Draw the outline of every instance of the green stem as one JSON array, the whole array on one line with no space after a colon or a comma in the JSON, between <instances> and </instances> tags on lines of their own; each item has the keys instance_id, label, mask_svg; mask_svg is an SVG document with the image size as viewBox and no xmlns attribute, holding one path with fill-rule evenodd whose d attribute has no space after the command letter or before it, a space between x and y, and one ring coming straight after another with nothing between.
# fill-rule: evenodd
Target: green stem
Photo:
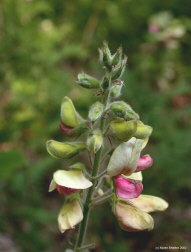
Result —
<instances>
[{"instance_id":1,"label":"green stem","mask_svg":"<svg viewBox=\"0 0 191 252\"><path fill-rule=\"evenodd\" d=\"M75 246L74 251L75 252L79 251L83 244L86 232L88 220L91 208L90 205L92 201L92 198L94 191L96 183L96 179L92 179L92 184L93 184L88 190L86 200L84 206L83 215L83 219L81 223L80 224L78 236L77 241ZM92 172L91 176L93 177L91 178L95 178L98 174L100 163L101 155L103 147L101 147L98 151L95 156ZM109 102L110 90L108 89L105 95L105 100L104 105L106 108ZM105 122L103 116L100 121L100 130L103 134L104 128L104 126Z\"/></svg>"}]
</instances>

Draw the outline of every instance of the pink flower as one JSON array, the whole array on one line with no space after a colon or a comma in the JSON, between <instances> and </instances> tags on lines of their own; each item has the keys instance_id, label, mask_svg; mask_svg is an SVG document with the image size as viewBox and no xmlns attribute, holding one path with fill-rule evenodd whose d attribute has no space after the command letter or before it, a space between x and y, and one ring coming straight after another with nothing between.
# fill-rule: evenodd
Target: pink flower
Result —
<instances>
[{"instance_id":1,"label":"pink flower","mask_svg":"<svg viewBox=\"0 0 191 252\"><path fill-rule=\"evenodd\" d=\"M66 196L70 195L70 194L74 193L79 189L68 188L70 187L61 186L57 184L56 185L57 190L61 196L61 194L64 194Z\"/></svg>"},{"instance_id":2,"label":"pink flower","mask_svg":"<svg viewBox=\"0 0 191 252\"><path fill-rule=\"evenodd\" d=\"M113 178L115 179L115 183L118 196L121 198L126 199L130 199L137 198L141 193L143 189L143 184L138 180L134 180L120 175Z\"/></svg>"},{"instance_id":3,"label":"pink flower","mask_svg":"<svg viewBox=\"0 0 191 252\"><path fill-rule=\"evenodd\" d=\"M150 167L150 165L151 167L153 163L153 159L148 155L143 155L145 156L141 156L139 159L137 167L135 171L136 172L141 171Z\"/></svg>"}]
</instances>

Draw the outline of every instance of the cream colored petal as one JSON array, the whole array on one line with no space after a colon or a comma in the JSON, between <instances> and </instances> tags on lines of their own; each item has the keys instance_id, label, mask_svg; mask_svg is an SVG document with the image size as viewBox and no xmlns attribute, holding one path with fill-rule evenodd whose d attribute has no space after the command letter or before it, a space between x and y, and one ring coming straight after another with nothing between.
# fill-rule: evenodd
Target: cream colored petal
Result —
<instances>
[{"instance_id":1,"label":"cream colored petal","mask_svg":"<svg viewBox=\"0 0 191 252\"><path fill-rule=\"evenodd\" d=\"M80 222L82 221L83 217L83 215L81 207L78 201L79 200L73 199L72 201L68 202L67 201L61 209L58 216L58 225L61 232L63 233L67 230L72 228Z\"/></svg>"},{"instance_id":2,"label":"cream colored petal","mask_svg":"<svg viewBox=\"0 0 191 252\"><path fill-rule=\"evenodd\" d=\"M143 211L148 212L146 213L157 211L163 211L167 209L168 207L168 203L164 200L158 197L147 195L141 195L137 198L133 199L130 200L133 205L134 206L138 208Z\"/></svg>"},{"instance_id":3,"label":"cream colored petal","mask_svg":"<svg viewBox=\"0 0 191 252\"><path fill-rule=\"evenodd\" d=\"M128 167L129 161L131 157L133 147L136 140L133 136L128 142L124 142L122 143L116 148L111 157L107 168L107 172L109 176L116 176L123 173L124 170ZM130 169L129 172L130 175L132 173Z\"/></svg>"},{"instance_id":4,"label":"cream colored petal","mask_svg":"<svg viewBox=\"0 0 191 252\"><path fill-rule=\"evenodd\" d=\"M54 173L53 177L56 183L59 185L70 188L77 189L84 189L88 188L92 186L92 182L91 182L85 178L82 172L83 171L77 170L69 170L71 171L58 170L58 171Z\"/></svg>"},{"instance_id":5,"label":"cream colored petal","mask_svg":"<svg viewBox=\"0 0 191 252\"><path fill-rule=\"evenodd\" d=\"M56 190L56 184L54 180L55 179L52 179L49 187L49 192L52 192L55 188Z\"/></svg>"},{"instance_id":6,"label":"cream colored petal","mask_svg":"<svg viewBox=\"0 0 191 252\"><path fill-rule=\"evenodd\" d=\"M140 156L142 146L144 141L140 139L136 139L132 150L131 157L131 158L128 165L129 169L125 169L125 170L123 174L125 175L129 175L135 171L137 167ZM129 172L130 171L132 172Z\"/></svg>"},{"instance_id":7,"label":"cream colored petal","mask_svg":"<svg viewBox=\"0 0 191 252\"><path fill-rule=\"evenodd\" d=\"M141 171L139 172L133 173L129 176L122 175L125 177L130 179L142 181L143 179L143 177Z\"/></svg>"},{"instance_id":8,"label":"cream colored petal","mask_svg":"<svg viewBox=\"0 0 191 252\"><path fill-rule=\"evenodd\" d=\"M154 222L151 216L145 212L142 211L132 206L122 202L118 201L116 204L115 209L115 213L118 220L118 222L121 228L127 231L133 232L144 231L142 230L147 230L149 231L153 229Z\"/></svg>"}]
</instances>

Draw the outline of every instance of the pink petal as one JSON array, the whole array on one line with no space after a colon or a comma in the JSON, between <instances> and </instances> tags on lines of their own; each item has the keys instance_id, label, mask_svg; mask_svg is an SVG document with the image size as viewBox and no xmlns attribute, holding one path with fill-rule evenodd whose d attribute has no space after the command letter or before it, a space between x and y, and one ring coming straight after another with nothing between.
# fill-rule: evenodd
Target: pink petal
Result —
<instances>
[{"instance_id":1,"label":"pink petal","mask_svg":"<svg viewBox=\"0 0 191 252\"><path fill-rule=\"evenodd\" d=\"M139 159L139 161L136 169L135 172L141 171L150 167L150 165L151 167L153 163L153 159L148 155L144 155L146 156L141 156Z\"/></svg>"},{"instance_id":2,"label":"pink petal","mask_svg":"<svg viewBox=\"0 0 191 252\"><path fill-rule=\"evenodd\" d=\"M120 175L120 176L115 177L115 182L117 193L120 198L126 199L130 199L137 198L141 193L143 189L143 186L141 182L142 181L130 179L124 177Z\"/></svg>"},{"instance_id":3,"label":"pink petal","mask_svg":"<svg viewBox=\"0 0 191 252\"><path fill-rule=\"evenodd\" d=\"M67 136L71 136L74 135L74 132L71 131L75 128L65 125L61 120L60 125L60 129L63 135Z\"/></svg>"},{"instance_id":4,"label":"pink petal","mask_svg":"<svg viewBox=\"0 0 191 252\"><path fill-rule=\"evenodd\" d=\"M61 196L61 194L64 194L66 196L70 195L71 194L76 192L78 190L76 189L69 188L67 187L61 186L57 184L56 187L57 185L57 190Z\"/></svg>"}]
</instances>

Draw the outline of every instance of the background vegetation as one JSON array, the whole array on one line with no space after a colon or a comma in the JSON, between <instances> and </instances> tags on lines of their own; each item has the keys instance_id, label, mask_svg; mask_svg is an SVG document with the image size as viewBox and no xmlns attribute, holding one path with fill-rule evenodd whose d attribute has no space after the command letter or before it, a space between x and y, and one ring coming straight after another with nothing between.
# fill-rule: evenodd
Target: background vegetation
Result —
<instances>
[{"instance_id":1,"label":"background vegetation","mask_svg":"<svg viewBox=\"0 0 191 252\"><path fill-rule=\"evenodd\" d=\"M45 142L50 139L65 141L59 130L61 100L66 95L72 99L78 111L86 118L88 106L98 98L93 97L93 92L87 91L77 85L74 81L78 72L84 71L99 78L104 73L98 62L98 53L97 48L101 46L103 39L108 40L112 53L122 44L125 53L128 57L128 65L123 77L126 86L123 89L123 97L140 115L143 122L152 126L154 130L149 143L145 151L153 157L154 163L152 167L144 172L144 193L158 196L167 200L171 206L166 212L153 214L155 221L155 229L147 233L128 233L120 229L114 216L107 204L92 211L88 235L89 242L96 241L97 247L94 251L120 252L131 251L141 252L154 251L154 246L188 246L187 251L191 250L189 242L191 238L190 227L191 210L190 206L191 192L190 175L191 127L191 70L191 2L187 0L180 1L126 0L99 0L95 1L85 0L64 1L60 0L1 0L0 5L0 104L0 186L1 190L0 205L0 250L4 252L50 252L55 251L60 252L65 250L68 239L74 240L77 230L68 231L64 235L60 234L57 225L57 214L64 200L56 192L48 193L48 188L53 172L67 165L50 157L45 148Z\"/></svg>"}]
</instances>

